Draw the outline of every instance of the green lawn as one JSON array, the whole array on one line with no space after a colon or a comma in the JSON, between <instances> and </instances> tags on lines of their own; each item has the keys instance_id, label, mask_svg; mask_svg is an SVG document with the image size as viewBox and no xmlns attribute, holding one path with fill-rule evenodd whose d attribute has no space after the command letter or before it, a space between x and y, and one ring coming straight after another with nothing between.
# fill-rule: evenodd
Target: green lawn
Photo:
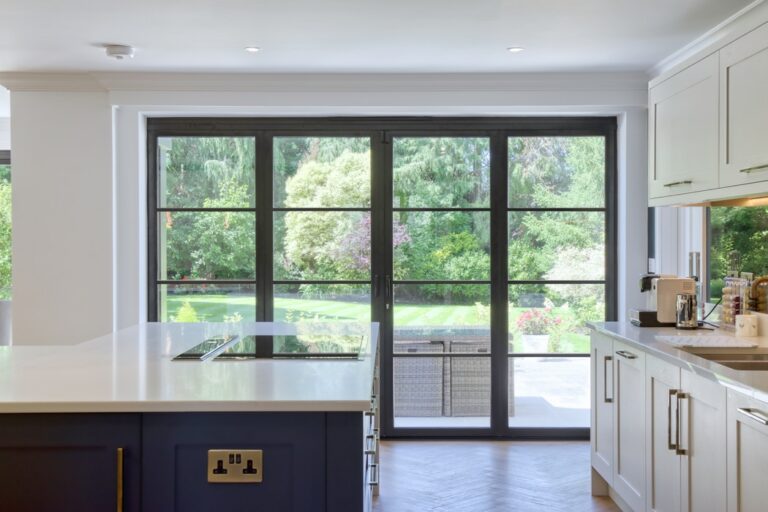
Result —
<instances>
[{"instance_id":1,"label":"green lawn","mask_svg":"<svg viewBox=\"0 0 768 512\"><path fill-rule=\"evenodd\" d=\"M251 296L230 294L190 294L188 295L169 295L166 300L167 312L163 320L198 321L253 321L255 317L255 298ZM275 297L274 315L275 321L370 321L370 306L362 302L287 298ZM427 305L405 304L395 306L394 317L396 326L487 326L489 322L487 317L489 309L472 305ZM564 333L558 352L589 352L589 337L582 333ZM510 308L510 325L514 325L523 308ZM189 304L185 310L188 315L193 308L195 318L177 318L183 315L180 311L185 303ZM564 309L559 311L563 317L573 315L571 311ZM519 335L514 335L514 343L517 349Z\"/></svg>"}]
</instances>

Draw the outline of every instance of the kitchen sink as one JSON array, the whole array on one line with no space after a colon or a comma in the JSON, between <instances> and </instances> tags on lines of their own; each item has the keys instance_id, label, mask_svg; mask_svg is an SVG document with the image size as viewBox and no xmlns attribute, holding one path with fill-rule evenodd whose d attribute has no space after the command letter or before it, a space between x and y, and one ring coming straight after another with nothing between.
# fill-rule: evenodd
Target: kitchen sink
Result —
<instances>
[{"instance_id":1,"label":"kitchen sink","mask_svg":"<svg viewBox=\"0 0 768 512\"><path fill-rule=\"evenodd\" d=\"M768 360L761 360L757 361L753 360L746 360L744 361L715 361L718 363L733 369L740 370L764 371L768 371Z\"/></svg>"},{"instance_id":2,"label":"kitchen sink","mask_svg":"<svg viewBox=\"0 0 768 512\"><path fill-rule=\"evenodd\" d=\"M725 361L754 362L768 362L768 353L747 353L743 354L723 353L704 353L689 351L702 358L718 362Z\"/></svg>"},{"instance_id":3,"label":"kitchen sink","mask_svg":"<svg viewBox=\"0 0 768 512\"><path fill-rule=\"evenodd\" d=\"M703 349L689 349L684 350L700 357L733 369L739 370L768 371L768 353L763 349L758 352L753 349L747 349L743 352L726 352Z\"/></svg>"}]
</instances>

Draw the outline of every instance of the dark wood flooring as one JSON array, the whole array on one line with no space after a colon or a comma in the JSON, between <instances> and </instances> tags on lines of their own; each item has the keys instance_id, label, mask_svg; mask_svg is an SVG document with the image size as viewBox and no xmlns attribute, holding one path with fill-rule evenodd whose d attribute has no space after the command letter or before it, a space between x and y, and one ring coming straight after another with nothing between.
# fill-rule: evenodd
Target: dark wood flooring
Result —
<instances>
[{"instance_id":1,"label":"dark wood flooring","mask_svg":"<svg viewBox=\"0 0 768 512\"><path fill-rule=\"evenodd\" d=\"M374 503L374 512L475 512L616 511L620 510L610 499L591 497L590 489L589 442L473 441L420 441L385 441L381 443L381 493Z\"/></svg>"}]
</instances>

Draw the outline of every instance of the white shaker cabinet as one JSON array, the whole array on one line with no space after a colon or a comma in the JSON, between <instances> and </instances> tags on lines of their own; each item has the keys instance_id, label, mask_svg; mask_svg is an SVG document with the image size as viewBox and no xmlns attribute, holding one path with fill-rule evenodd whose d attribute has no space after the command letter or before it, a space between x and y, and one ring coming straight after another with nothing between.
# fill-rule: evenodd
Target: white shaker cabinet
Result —
<instances>
[{"instance_id":1,"label":"white shaker cabinet","mask_svg":"<svg viewBox=\"0 0 768 512\"><path fill-rule=\"evenodd\" d=\"M728 391L727 416L727 456L728 512L764 512L768 506L768 404L751 399L733 391Z\"/></svg>"},{"instance_id":2,"label":"white shaker cabinet","mask_svg":"<svg viewBox=\"0 0 768 512\"><path fill-rule=\"evenodd\" d=\"M677 450L679 438L677 396L680 391L680 368L664 362L654 357L648 357L646 361L647 386L646 393L646 444L647 448L646 463L647 510L657 512L679 512L681 508L681 468L680 457Z\"/></svg>"},{"instance_id":3,"label":"white shaker cabinet","mask_svg":"<svg viewBox=\"0 0 768 512\"><path fill-rule=\"evenodd\" d=\"M681 463L681 507L684 512L718 512L726 510L726 479L727 465L725 440L726 436L726 389L717 382L702 377L688 371L681 371L681 392L677 394L675 406L679 414L680 421L677 447Z\"/></svg>"},{"instance_id":4,"label":"white shaker cabinet","mask_svg":"<svg viewBox=\"0 0 768 512\"><path fill-rule=\"evenodd\" d=\"M592 425L590 438L591 444L591 465L611 486L613 478L613 398L614 394L613 389L613 340L609 337L593 332L591 336L591 376L591 403Z\"/></svg>"},{"instance_id":5,"label":"white shaker cabinet","mask_svg":"<svg viewBox=\"0 0 768 512\"><path fill-rule=\"evenodd\" d=\"M719 186L718 156L719 98L719 77L718 54L716 53L683 70L651 88L649 92L649 195L651 199L713 189Z\"/></svg>"},{"instance_id":6,"label":"white shaker cabinet","mask_svg":"<svg viewBox=\"0 0 768 512\"><path fill-rule=\"evenodd\" d=\"M726 390L718 383L704 378L652 357L646 359L647 377L647 415L646 442L648 447L647 462L647 510L658 512L674 511L695 512L718 512L726 510Z\"/></svg>"},{"instance_id":7,"label":"white shaker cabinet","mask_svg":"<svg viewBox=\"0 0 768 512\"><path fill-rule=\"evenodd\" d=\"M614 389L615 397L613 425L614 437L614 467L612 487L627 504L635 511L645 510L646 485L645 462L646 458L645 443L645 360L645 353L615 339L613 345L614 355Z\"/></svg>"},{"instance_id":8,"label":"white shaker cabinet","mask_svg":"<svg viewBox=\"0 0 768 512\"><path fill-rule=\"evenodd\" d=\"M720 109L721 115L720 132L720 186L730 186L768 180L768 140L766 136L766 123L768 119L768 24L754 30L721 49L720 54Z\"/></svg>"}]
</instances>

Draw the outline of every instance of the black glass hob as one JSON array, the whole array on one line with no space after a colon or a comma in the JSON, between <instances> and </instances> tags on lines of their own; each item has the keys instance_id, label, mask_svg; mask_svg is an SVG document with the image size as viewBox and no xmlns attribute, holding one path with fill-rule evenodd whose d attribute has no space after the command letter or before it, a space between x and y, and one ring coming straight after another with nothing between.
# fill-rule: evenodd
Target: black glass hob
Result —
<instances>
[{"instance_id":1,"label":"black glass hob","mask_svg":"<svg viewBox=\"0 0 768 512\"><path fill-rule=\"evenodd\" d=\"M252 335L236 340L236 336L217 336L208 339L177 356L173 360L194 360L201 361L214 357L216 361L227 360L268 359L327 359L331 360L344 359L361 359L361 353L364 347L365 335L301 335Z\"/></svg>"}]
</instances>

